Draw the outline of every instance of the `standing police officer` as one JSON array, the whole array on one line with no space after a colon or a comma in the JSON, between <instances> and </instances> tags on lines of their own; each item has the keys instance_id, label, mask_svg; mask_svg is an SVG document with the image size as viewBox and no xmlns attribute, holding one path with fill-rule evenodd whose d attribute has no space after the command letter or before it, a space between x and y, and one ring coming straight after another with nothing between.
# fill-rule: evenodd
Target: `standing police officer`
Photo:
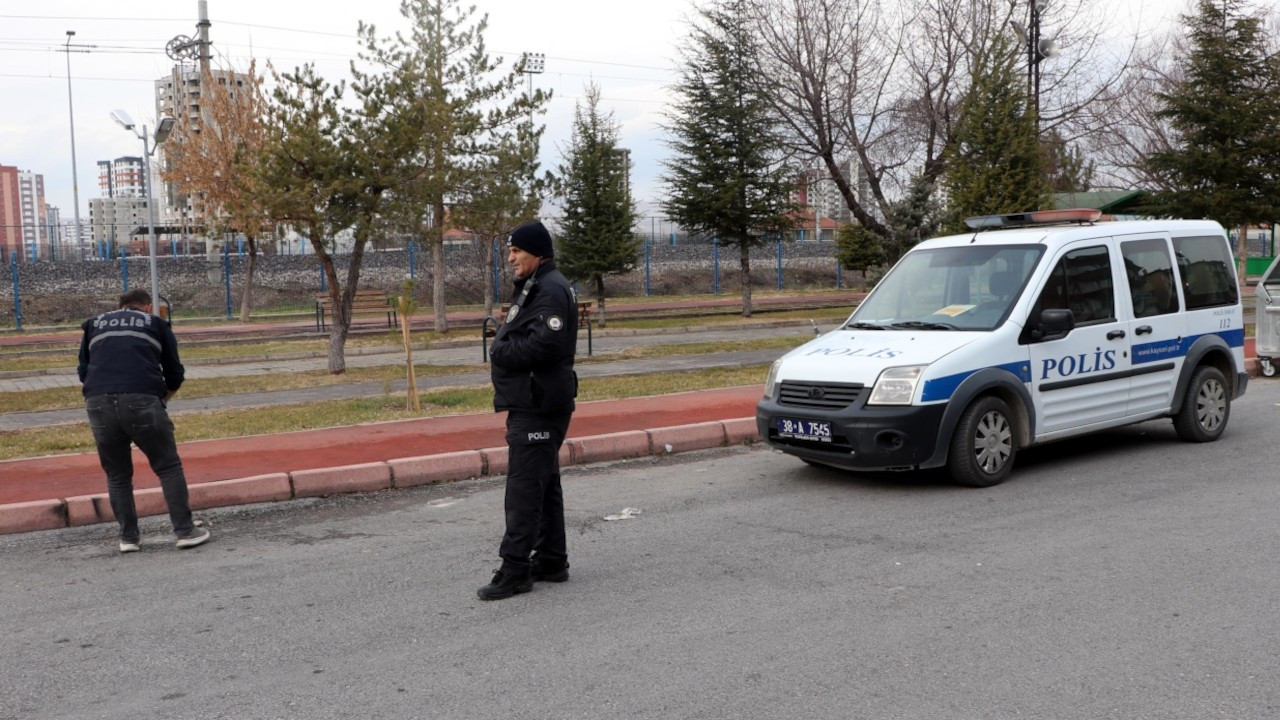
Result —
<instances>
[{"instance_id":1,"label":"standing police officer","mask_svg":"<svg viewBox=\"0 0 1280 720\"><path fill-rule=\"evenodd\" d=\"M505 501L506 531L498 551L503 563L489 584L476 591L480 600L499 600L532 590L534 581L564 582L569 578L563 504L558 455L569 426L578 384L573 368L577 337L577 298L565 277L556 269L551 236L541 222L535 221L517 227L508 238L509 258L515 278L515 295L505 321L494 338L490 353L495 412L508 411L506 438L509 450Z\"/></svg>"},{"instance_id":2,"label":"standing police officer","mask_svg":"<svg viewBox=\"0 0 1280 720\"><path fill-rule=\"evenodd\" d=\"M120 295L119 309L90 318L82 324L83 335L79 353L78 375L83 385L87 413L102 468L106 474L110 504L120 528L119 551L125 553L140 551L141 542L133 491L132 443L142 450L160 481L179 549L198 546L211 538L208 529L194 527L183 467L177 451L173 425L164 404L184 382L184 368L179 359L176 340L168 321L152 314L152 298L146 290L136 289Z\"/></svg>"}]
</instances>

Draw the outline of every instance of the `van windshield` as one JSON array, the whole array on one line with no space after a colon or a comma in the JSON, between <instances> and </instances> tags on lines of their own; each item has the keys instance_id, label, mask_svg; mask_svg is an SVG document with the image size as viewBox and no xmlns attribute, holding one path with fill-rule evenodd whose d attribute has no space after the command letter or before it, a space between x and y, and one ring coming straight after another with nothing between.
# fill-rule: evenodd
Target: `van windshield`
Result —
<instances>
[{"instance_id":1,"label":"van windshield","mask_svg":"<svg viewBox=\"0 0 1280 720\"><path fill-rule=\"evenodd\" d=\"M916 250L907 254L877 285L846 323L846 327L900 329L992 330L1004 322L1030 274L1044 253L1043 245L1007 245L995 246L968 245L964 246Z\"/></svg>"}]
</instances>

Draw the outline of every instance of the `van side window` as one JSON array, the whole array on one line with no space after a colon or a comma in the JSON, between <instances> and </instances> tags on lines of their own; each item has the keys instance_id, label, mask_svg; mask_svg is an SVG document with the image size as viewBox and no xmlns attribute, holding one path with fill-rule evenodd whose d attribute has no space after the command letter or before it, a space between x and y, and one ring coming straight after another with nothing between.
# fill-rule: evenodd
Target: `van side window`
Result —
<instances>
[{"instance_id":1,"label":"van side window","mask_svg":"<svg viewBox=\"0 0 1280 720\"><path fill-rule=\"evenodd\" d=\"M1238 299L1238 289L1232 269L1232 259L1223 238L1216 236L1201 237L1179 237L1173 239L1174 248L1188 310L1234 304Z\"/></svg>"},{"instance_id":2,"label":"van side window","mask_svg":"<svg viewBox=\"0 0 1280 720\"><path fill-rule=\"evenodd\" d=\"M1135 318L1149 317L1177 312L1180 308L1171 259L1164 239L1148 239L1123 242L1121 248Z\"/></svg>"},{"instance_id":3,"label":"van side window","mask_svg":"<svg viewBox=\"0 0 1280 720\"><path fill-rule=\"evenodd\" d=\"M1034 315L1045 309L1068 309L1072 311L1076 325L1113 321L1115 317L1115 305L1110 256L1106 247L1092 247L1072 251L1062 257L1052 271L1043 291L1034 308Z\"/></svg>"}]
</instances>

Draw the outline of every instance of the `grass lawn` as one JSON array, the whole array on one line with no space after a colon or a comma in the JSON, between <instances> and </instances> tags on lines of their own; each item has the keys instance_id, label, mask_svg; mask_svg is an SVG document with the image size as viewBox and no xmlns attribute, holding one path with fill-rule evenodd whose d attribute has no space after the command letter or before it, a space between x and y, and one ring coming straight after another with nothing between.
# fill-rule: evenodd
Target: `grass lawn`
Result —
<instances>
[{"instance_id":1,"label":"grass lawn","mask_svg":"<svg viewBox=\"0 0 1280 720\"><path fill-rule=\"evenodd\" d=\"M387 393L382 396L348 399L316 403L179 415L175 419L178 442L283 432L461 413L492 412L492 388L484 386L449 388L419 393L421 412L406 410L407 398L404 393ZM585 379L581 382L578 401L586 401L635 397L714 388L761 384L768 366L740 368L715 368L691 371ZM87 424L77 424L0 433L0 460L92 451L95 447Z\"/></svg>"}]
</instances>

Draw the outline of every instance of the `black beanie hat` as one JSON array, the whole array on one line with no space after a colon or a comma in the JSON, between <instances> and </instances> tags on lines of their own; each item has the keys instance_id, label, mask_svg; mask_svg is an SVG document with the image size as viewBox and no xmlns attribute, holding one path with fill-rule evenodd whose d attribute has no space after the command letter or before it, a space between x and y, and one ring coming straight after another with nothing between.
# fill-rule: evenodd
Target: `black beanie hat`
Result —
<instances>
[{"instance_id":1,"label":"black beanie hat","mask_svg":"<svg viewBox=\"0 0 1280 720\"><path fill-rule=\"evenodd\" d=\"M515 228L510 234L507 245L519 248L537 257L544 258L554 258L554 250L550 233L540 221L533 221Z\"/></svg>"}]
</instances>

